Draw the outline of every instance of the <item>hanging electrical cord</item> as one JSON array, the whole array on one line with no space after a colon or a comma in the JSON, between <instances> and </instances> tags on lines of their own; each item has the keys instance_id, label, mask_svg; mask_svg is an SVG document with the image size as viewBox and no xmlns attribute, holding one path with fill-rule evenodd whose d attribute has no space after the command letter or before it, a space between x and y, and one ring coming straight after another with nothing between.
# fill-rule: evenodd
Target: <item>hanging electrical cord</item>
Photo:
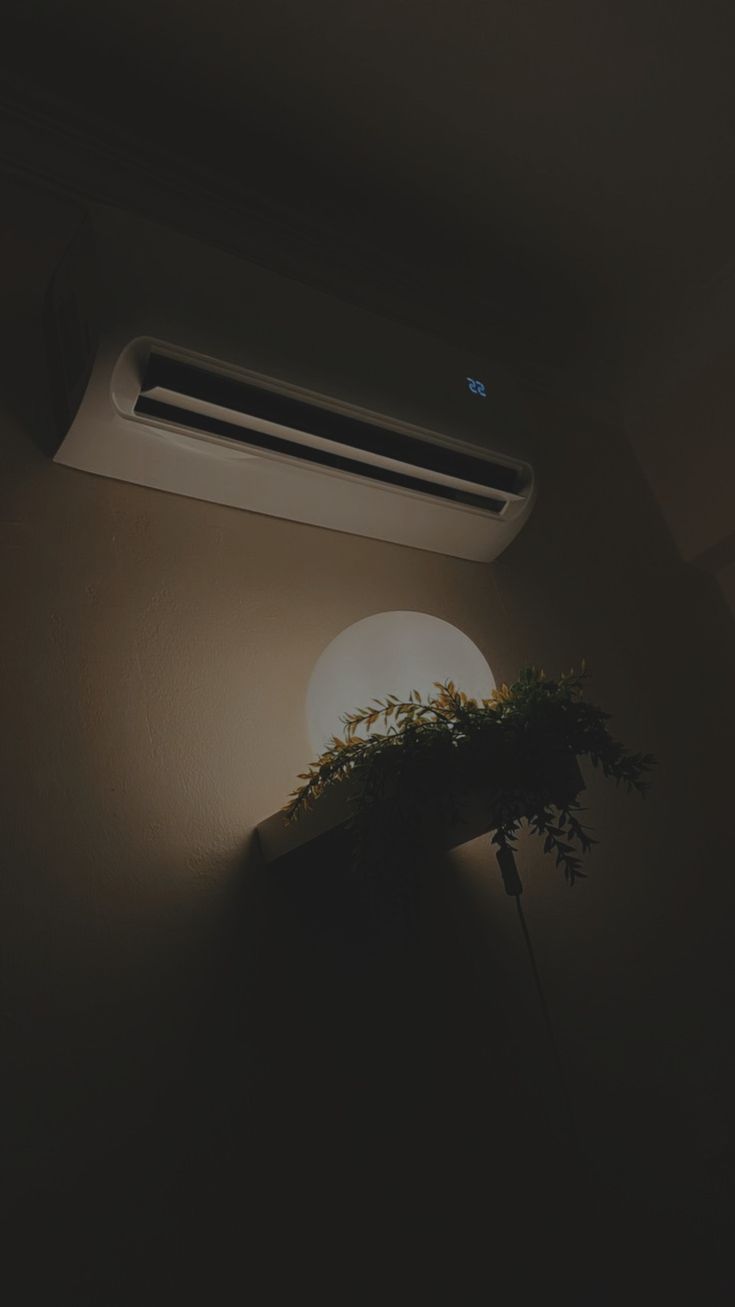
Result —
<instances>
[{"instance_id":1,"label":"hanging electrical cord","mask_svg":"<svg viewBox=\"0 0 735 1307\"><path fill-rule=\"evenodd\" d=\"M529 959L535 987L554 1064L561 1098L566 1118L566 1127L570 1142L579 1154L579 1146L566 1071L562 1060L532 943L521 901L523 886L517 869L513 850L506 844L497 849L496 855L507 895L515 899L518 916Z\"/></svg>"}]
</instances>

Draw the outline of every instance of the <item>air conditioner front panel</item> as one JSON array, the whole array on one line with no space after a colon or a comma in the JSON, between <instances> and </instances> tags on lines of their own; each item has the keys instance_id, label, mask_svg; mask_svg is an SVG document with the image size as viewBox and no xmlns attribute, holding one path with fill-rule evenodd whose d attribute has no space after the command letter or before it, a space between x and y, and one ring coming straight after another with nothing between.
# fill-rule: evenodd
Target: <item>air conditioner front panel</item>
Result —
<instances>
[{"instance_id":1,"label":"air conditioner front panel","mask_svg":"<svg viewBox=\"0 0 735 1307\"><path fill-rule=\"evenodd\" d=\"M103 429L101 417L95 423L97 435L92 449L83 429L71 434L57 458L71 466L157 489L250 511L457 556L483 560L488 554L490 532L494 527L502 538L500 519L496 523L477 510L427 500L424 496L400 488L382 487L377 497L372 486L356 478L324 470L317 474L299 464L266 458L220 444L212 451L182 432L152 429L143 424L128 425L119 415L112 415Z\"/></svg>"}]
</instances>

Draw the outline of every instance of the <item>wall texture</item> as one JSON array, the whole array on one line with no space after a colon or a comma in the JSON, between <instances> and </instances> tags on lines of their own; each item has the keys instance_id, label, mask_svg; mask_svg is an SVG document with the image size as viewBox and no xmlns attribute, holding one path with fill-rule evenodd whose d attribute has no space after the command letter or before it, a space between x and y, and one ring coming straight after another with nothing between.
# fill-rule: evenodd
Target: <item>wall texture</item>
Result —
<instances>
[{"instance_id":1,"label":"wall texture","mask_svg":"<svg viewBox=\"0 0 735 1307\"><path fill-rule=\"evenodd\" d=\"M539 502L528 528L495 566L485 567L176 498L74 472L48 461L37 442L48 420L39 326L40 295L75 220L73 208L31 191L8 190L3 207L2 568L3 813L7 1046L17 1101L10 1189L11 1226L26 1254L26 1285L40 1272L96 1302L174 1301L188 1275L185 1246L202 1246L210 1270L223 1263L225 1245L245 1262L273 1241L272 1275L292 1256L335 1265L360 1230L361 1266L395 1243L413 1276L408 1211L420 1212L424 1232L460 1208L456 1247L488 1248L488 1286L509 1254L497 1245L497 1211L483 1206L499 1179L521 1206L542 1192L552 1226L554 1176L528 1175L529 1157L543 1157L541 1121L557 1095L516 922L483 841L459 852L427 880L420 944L379 971L360 971L303 894L267 875L251 845L254 825L280 804L308 757L303 708L308 675L320 651L343 627L376 610L417 608L457 624L481 647L499 680L528 660L556 670L587 656L594 688L624 740L660 756L654 791L644 805L588 778L591 818L603 840L574 892L525 845L526 903L587 1157L613 1199L609 1238L633 1208L652 1231L671 1220L713 1222L733 1174L727 1133L732 1077L728 948L733 896L730 804L735 696L735 624L713 581L683 565L627 444L614 430L547 396L527 396L544 439ZM313 1207L322 1184L332 1193L323 1228L318 1232ZM420 1264L434 1267L424 1237Z\"/></svg>"}]
</instances>

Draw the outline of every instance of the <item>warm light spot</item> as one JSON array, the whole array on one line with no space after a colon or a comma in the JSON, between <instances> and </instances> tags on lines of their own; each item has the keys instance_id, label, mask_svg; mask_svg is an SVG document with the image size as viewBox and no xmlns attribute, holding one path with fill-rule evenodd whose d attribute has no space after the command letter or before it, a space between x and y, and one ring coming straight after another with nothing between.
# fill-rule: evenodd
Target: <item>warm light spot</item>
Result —
<instances>
[{"instance_id":1,"label":"warm light spot","mask_svg":"<svg viewBox=\"0 0 735 1307\"><path fill-rule=\"evenodd\" d=\"M307 691L307 722L310 745L314 755L319 754L332 735L342 733L341 715L392 693L406 697L413 688L426 695L436 681L451 680L473 698L487 698L495 687L494 677L482 653L466 635L448 622L421 612L395 611L372 615L348 627L329 644L316 663Z\"/></svg>"}]
</instances>

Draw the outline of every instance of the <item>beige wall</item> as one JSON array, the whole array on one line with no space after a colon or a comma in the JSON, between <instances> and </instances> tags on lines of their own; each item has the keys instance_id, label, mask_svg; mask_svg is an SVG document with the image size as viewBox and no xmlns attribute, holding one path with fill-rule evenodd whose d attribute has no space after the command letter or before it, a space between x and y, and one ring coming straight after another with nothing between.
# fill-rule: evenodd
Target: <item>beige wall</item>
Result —
<instances>
[{"instance_id":1,"label":"beige wall","mask_svg":"<svg viewBox=\"0 0 735 1307\"><path fill-rule=\"evenodd\" d=\"M308 1001L330 989L303 922L274 892L250 850L253 826L282 802L307 757L303 704L309 673L321 649L345 626L374 611L415 607L457 624L480 646L500 679L530 659L553 671L586 656L595 672L591 690L614 715L614 727L626 741L660 755L654 792L644 806L590 779L590 813L603 841L589 861L589 879L570 892L552 866L524 853L526 905L587 1145L607 1173L645 1193L660 1205L685 1168L689 1190L707 1189L710 1160L721 1154L729 1107L725 1044L731 979L725 957L733 895L731 832L734 623L712 582L682 565L627 444L604 425L550 400L528 399L544 437L539 504L526 530L496 565L485 567L199 503L77 473L48 461L35 442L47 419L38 327L38 296L74 218L70 208L19 190L4 203L2 443L3 815L11 1056L21 1087L19 1193L54 1195L59 1175L83 1175L114 1144L122 1155L152 1115L167 1120L186 1108L181 1135L191 1147L192 1115L216 1132L224 1088L250 1103L269 1059L291 1082L281 1091L290 1111L316 1084ZM435 988L450 1008L446 1029L479 1011L476 1044L494 1009L510 1014L521 1044L531 1046L540 1034L517 925L484 842L453 856L453 889L434 889ZM285 1019L293 1046L285 1049L277 1027Z\"/></svg>"}]
</instances>

